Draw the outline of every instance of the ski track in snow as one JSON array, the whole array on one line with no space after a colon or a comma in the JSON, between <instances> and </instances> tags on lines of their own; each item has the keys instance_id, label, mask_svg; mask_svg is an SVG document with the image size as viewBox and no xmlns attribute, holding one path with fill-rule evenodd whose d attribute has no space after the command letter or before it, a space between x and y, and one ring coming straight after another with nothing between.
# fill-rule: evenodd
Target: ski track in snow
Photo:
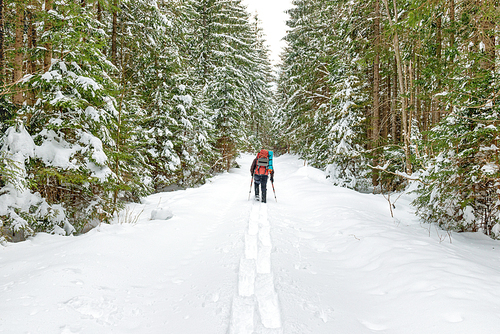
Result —
<instances>
[{"instance_id":1,"label":"ski track in snow","mask_svg":"<svg viewBox=\"0 0 500 334\"><path fill-rule=\"evenodd\" d=\"M240 262L238 274L238 295L234 296L232 305L229 334L245 334L262 333L275 334L282 333L281 314L278 295L276 291L271 265L271 259L272 245L270 233L270 225L268 219L268 209L267 204L256 202L252 206L249 218L248 229L245 234L245 250Z\"/></svg>"}]
</instances>

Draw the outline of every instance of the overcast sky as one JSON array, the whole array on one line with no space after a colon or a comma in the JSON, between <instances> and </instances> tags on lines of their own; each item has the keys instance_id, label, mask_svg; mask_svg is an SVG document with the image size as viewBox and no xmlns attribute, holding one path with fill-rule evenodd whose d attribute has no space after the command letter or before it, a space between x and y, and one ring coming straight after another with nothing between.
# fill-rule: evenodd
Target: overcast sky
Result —
<instances>
[{"instance_id":1,"label":"overcast sky","mask_svg":"<svg viewBox=\"0 0 500 334\"><path fill-rule=\"evenodd\" d=\"M292 7L292 0L242 0L242 3L247 6L249 12L253 15L256 13L262 22L262 27L266 36L267 43L270 47L271 53L271 59L275 65L279 60L279 55L285 43L282 39L286 34L287 27L286 22L289 16L283 12L289 9Z\"/></svg>"}]
</instances>

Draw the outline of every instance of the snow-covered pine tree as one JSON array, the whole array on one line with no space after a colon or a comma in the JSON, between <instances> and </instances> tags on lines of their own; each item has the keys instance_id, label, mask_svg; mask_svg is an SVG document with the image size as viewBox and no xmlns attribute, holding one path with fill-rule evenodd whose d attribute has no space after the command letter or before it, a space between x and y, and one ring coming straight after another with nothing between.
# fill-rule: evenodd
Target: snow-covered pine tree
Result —
<instances>
[{"instance_id":1,"label":"snow-covered pine tree","mask_svg":"<svg viewBox=\"0 0 500 334\"><path fill-rule=\"evenodd\" d=\"M361 5L347 6L342 2L332 1L319 1L315 8L315 14L310 16L314 24L312 30L308 35L313 36L315 40L311 44L318 55L317 61L319 65L312 65L318 73L314 75L317 83L311 87L311 100L316 95L315 112L313 127L317 130L311 144L310 160L319 167L325 167L328 176L334 184L357 189L367 189L367 165L365 139L366 141L366 130L364 124L366 120L365 109L368 97L367 85L363 83L364 79L364 72L360 62L360 54L362 53L363 41L353 36L361 35L360 17L358 13L363 11ZM343 15L336 15L342 11Z\"/></svg>"},{"instance_id":2,"label":"snow-covered pine tree","mask_svg":"<svg viewBox=\"0 0 500 334\"><path fill-rule=\"evenodd\" d=\"M142 138L139 153L145 157L153 179L153 186L157 191L171 185L186 186L202 182L209 173L209 162L213 156L208 133L211 127L205 114L192 90L189 75L191 68L184 53L185 38L188 28L185 21L187 8L183 4L155 1L121 1L117 19L117 60L121 73L122 90L126 92L123 102L132 107L137 129L138 138Z\"/></svg>"},{"instance_id":3,"label":"snow-covered pine tree","mask_svg":"<svg viewBox=\"0 0 500 334\"><path fill-rule=\"evenodd\" d=\"M290 29L286 37L288 45L284 52L280 72L278 91L279 107L275 123L282 130L277 132L286 134L285 143L290 149L307 159L310 145L313 137L311 134L314 115L311 104L310 95L310 86L314 80L310 80L315 69L311 62L317 59L316 53L309 48L309 42L314 42L311 33L313 28L311 15L315 14L316 2L296 0L292 4L296 7L289 11L290 19L287 23Z\"/></svg>"},{"instance_id":4,"label":"snow-covered pine tree","mask_svg":"<svg viewBox=\"0 0 500 334\"><path fill-rule=\"evenodd\" d=\"M275 109L275 102L272 84L275 79L273 71L272 65L269 59L269 52L259 18L256 16L252 18L251 25L253 38L251 53L248 58L251 59L247 73L249 78L245 101L247 105L246 107L249 111L248 120L246 120L249 141L251 145L249 151L255 151L265 147L271 147L275 137L271 135L272 131L272 114Z\"/></svg>"},{"instance_id":5,"label":"snow-covered pine tree","mask_svg":"<svg viewBox=\"0 0 500 334\"><path fill-rule=\"evenodd\" d=\"M160 10L157 1L135 1L121 0L108 8L104 13L103 21L108 23L107 29L112 38L108 40L108 50L116 68L114 75L118 84L118 110L123 117L122 124L129 127L128 131L118 131L119 137L127 142L123 136L129 136L134 143L134 149L129 152L117 150L115 158L117 163L123 164L125 168L133 166L137 166L142 172L126 173L130 175L143 176L143 180L135 183L133 179L131 184L147 186L142 189L147 193L162 186L171 179L175 168L169 168L177 158L172 149L172 144L169 138L171 121L165 121L168 114L165 110L171 98L169 90L172 76L174 72L171 68L173 61L170 55L172 52L170 40L171 36L166 27L170 23Z\"/></svg>"},{"instance_id":6,"label":"snow-covered pine tree","mask_svg":"<svg viewBox=\"0 0 500 334\"><path fill-rule=\"evenodd\" d=\"M114 143L110 131L114 126L116 111L113 98L114 85L106 74L110 72L110 66L100 51L104 37L96 21L91 7L69 1L60 1L43 17L46 23L50 21L51 29L41 40L53 46L50 53L49 67L24 78L23 85L36 92L36 102L33 106L25 104L19 111L17 119L25 123L34 140L33 153L23 155L24 162L18 159L18 164L26 166L27 183L31 192L40 194L43 202L53 208L57 207L60 219L40 219L35 209L40 204L32 203L24 207L13 208L26 223L19 225L28 235L39 231L60 232L57 226L64 227L63 221L69 221L78 232L94 221L104 221L110 217L114 210L110 194L116 186L116 177L109 167L109 160L107 154ZM15 155L21 153L15 151L8 135L16 133L27 138L22 126L18 125L8 131L4 141L3 151ZM72 232L72 228L66 227L66 233Z\"/></svg>"},{"instance_id":7,"label":"snow-covered pine tree","mask_svg":"<svg viewBox=\"0 0 500 334\"><path fill-rule=\"evenodd\" d=\"M240 1L216 0L190 2L193 10L192 31L190 42L190 55L193 62L197 89L202 93L204 105L208 108L214 128L214 142L219 154L215 168L219 170L229 168L240 149L249 147L249 132L254 129L252 111L263 106L264 101L269 100L270 92L269 79L271 75L269 63L263 43L259 42L258 32L250 20L250 16ZM268 107L258 111L263 115L268 112Z\"/></svg>"},{"instance_id":8,"label":"snow-covered pine tree","mask_svg":"<svg viewBox=\"0 0 500 334\"><path fill-rule=\"evenodd\" d=\"M461 110L447 116L440 125L434 128L430 134L430 140L435 143L433 149L441 153L436 157L428 160L428 166L422 176L423 182L417 190L418 196L414 203L417 208L417 212L425 222L437 223L444 228L457 231L476 231L481 230L487 234L491 234L494 225L499 223L500 206L498 188L498 180L500 176L500 164L497 147L499 128L495 123L498 119L489 111L483 110L482 112L474 111L475 120L471 120L470 110Z\"/></svg>"},{"instance_id":9,"label":"snow-covered pine tree","mask_svg":"<svg viewBox=\"0 0 500 334\"><path fill-rule=\"evenodd\" d=\"M216 9L214 21L212 25L212 32L214 40L212 79L207 83L206 94L212 98L208 98L208 105L213 112L213 121L216 131L216 146L220 153L223 163L221 167L226 170L230 168L237 154L239 148L246 144L247 140L244 121L249 112L246 108L245 97L247 85L245 71L249 66L250 59L248 57L251 47L251 30L249 24L249 16L238 0L218 0L214 5Z\"/></svg>"}]
</instances>

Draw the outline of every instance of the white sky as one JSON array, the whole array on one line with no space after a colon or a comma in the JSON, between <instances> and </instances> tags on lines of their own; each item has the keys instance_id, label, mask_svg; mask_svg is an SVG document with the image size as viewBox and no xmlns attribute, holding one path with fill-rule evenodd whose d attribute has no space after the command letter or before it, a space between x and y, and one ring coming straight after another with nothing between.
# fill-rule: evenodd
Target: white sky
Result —
<instances>
[{"instance_id":1,"label":"white sky","mask_svg":"<svg viewBox=\"0 0 500 334\"><path fill-rule=\"evenodd\" d=\"M292 0L242 0L242 3L247 6L249 12L253 15L257 12L259 18L262 22L262 27L266 36L267 43L270 47L271 53L271 59L275 65L278 63L281 50L286 44L282 39L286 34L287 27L286 24L286 20L288 20L288 14L284 13L284 11L290 9L292 6Z\"/></svg>"}]
</instances>

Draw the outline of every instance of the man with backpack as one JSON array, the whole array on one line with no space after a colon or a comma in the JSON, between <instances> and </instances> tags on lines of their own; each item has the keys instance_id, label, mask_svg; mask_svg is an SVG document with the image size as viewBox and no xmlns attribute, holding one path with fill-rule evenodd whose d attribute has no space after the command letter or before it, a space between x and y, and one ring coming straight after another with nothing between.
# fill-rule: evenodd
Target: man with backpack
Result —
<instances>
[{"instance_id":1,"label":"man with backpack","mask_svg":"<svg viewBox=\"0 0 500 334\"><path fill-rule=\"evenodd\" d=\"M262 203L266 203L267 184L268 176L270 176L271 182L274 182L273 156L273 152L262 149L257 155L253 162L251 166L250 171L253 177L255 185L255 196L256 200L260 199ZM259 196L259 184L261 189L261 196Z\"/></svg>"}]
</instances>

